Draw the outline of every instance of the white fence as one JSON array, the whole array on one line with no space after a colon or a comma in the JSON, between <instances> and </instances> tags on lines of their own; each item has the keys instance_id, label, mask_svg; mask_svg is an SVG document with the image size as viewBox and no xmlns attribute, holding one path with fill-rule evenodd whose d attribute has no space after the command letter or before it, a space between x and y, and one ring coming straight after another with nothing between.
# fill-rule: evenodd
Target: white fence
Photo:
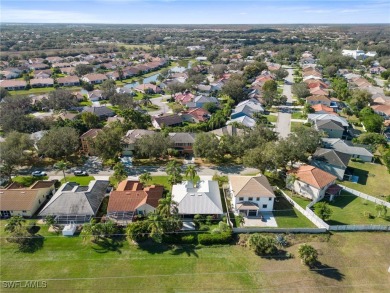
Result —
<instances>
[{"instance_id":1,"label":"white fence","mask_svg":"<svg viewBox=\"0 0 390 293\"><path fill-rule=\"evenodd\" d=\"M377 198L366 194L353 189L352 189L340 184L338 184L342 189L361 198L366 199L373 202L377 204L385 205L386 207L390 208L390 203Z\"/></svg>"},{"instance_id":2,"label":"white fence","mask_svg":"<svg viewBox=\"0 0 390 293\"><path fill-rule=\"evenodd\" d=\"M306 208L306 209L303 208L298 204L291 198L281 190L279 189L283 195L295 208L309 219L312 223L318 227L318 228L329 229L329 225L326 223L313 212L310 208L315 202L314 201L309 204Z\"/></svg>"},{"instance_id":3,"label":"white fence","mask_svg":"<svg viewBox=\"0 0 390 293\"><path fill-rule=\"evenodd\" d=\"M331 225L330 227L329 225L329 230L336 231L390 231L390 226L384 225Z\"/></svg>"},{"instance_id":4,"label":"white fence","mask_svg":"<svg viewBox=\"0 0 390 293\"><path fill-rule=\"evenodd\" d=\"M327 232L327 229L323 228L267 228L257 227L253 227L251 228L233 228L233 233L254 233L259 232L280 233L314 233L314 234Z\"/></svg>"}]
</instances>

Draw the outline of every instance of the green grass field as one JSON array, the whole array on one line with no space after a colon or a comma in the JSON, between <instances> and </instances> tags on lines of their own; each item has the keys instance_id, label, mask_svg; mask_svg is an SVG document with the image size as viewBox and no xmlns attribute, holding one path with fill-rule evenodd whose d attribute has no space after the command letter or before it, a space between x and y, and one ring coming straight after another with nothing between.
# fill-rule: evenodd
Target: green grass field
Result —
<instances>
[{"instance_id":1,"label":"green grass field","mask_svg":"<svg viewBox=\"0 0 390 293\"><path fill-rule=\"evenodd\" d=\"M88 186L89 182L95 179L93 176L66 176L66 181L69 182L75 182L82 186ZM63 183L65 182L63 178L61 181L61 183Z\"/></svg>"},{"instance_id":2,"label":"green grass field","mask_svg":"<svg viewBox=\"0 0 390 293\"><path fill-rule=\"evenodd\" d=\"M37 177L33 176L14 176L16 177L12 178L12 181L15 182L19 183L26 187L28 187L32 185L34 183L39 180L47 180L48 178L48 176Z\"/></svg>"},{"instance_id":3,"label":"green grass field","mask_svg":"<svg viewBox=\"0 0 390 293\"><path fill-rule=\"evenodd\" d=\"M267 115L266 117L269 122L277 122L278 116L272 115Z\"/></svg>"},{"instance_id":4,"label":"green grass field","mask_svg":"<svg viewBox=\"0 0 390 293\"><path fill-rule=\"evenodd\" d=\"M327 222L331 225L351 225L355 224L360 225L368 224L379 225L390 225L390 217L385 218L377 217L377 212L375 209L375 204L367 200L354 196L354 195L344 191L342 191L340 195L335 197L333 201L328 203L333 212L330 218ZM373 217L372 219L367 216L369 212Z\"/></svg>"},{"instance_id":5,"label":"green grass field","mask_svg":"<svg viewBox=\"0 0 390 293\"><path fill-rule=\"evenodd\" d=\"M339 182L348 187L359 191L379 198L384 199L383 196L390 195L390 175L385 166L380 164L366 163L362 163L350 161L349 167L353 168L354 175L360 176L358 183L355 183L347 181Z\"/></svg>"},{"instance_id":6,"label":"green grass field","mask_svg":"<svg viewBox=\"0 0 390 293\"><path fill-rule=\"evenodd\" d=\"M296 257L287 259L283 258L261 258L249 249L238 245L205 247L199 246L168 246L156 244L144 244L136 246L125 241L110 245L99 245L88 243L80 237L64 238L47 232L47 227L42 227L40 233L47 235L42 248L34 253L17 253L13 245L6 242L2 232L1 247L1 282L16 280L43 280L47 282L47 288L39 289L8 289L2 288L1 292L152 292L220 292L224 291L259 292L360 292L385 292L390 285L388 274L388 248L390 244L390 233L335 233L329 238L325 235L288 235L291 245L286 250ZM320 263L314 270L310 270L300 262L297 251L300 244L305 242L314 246L319 252Z\"/></svg>"}]
</instances>

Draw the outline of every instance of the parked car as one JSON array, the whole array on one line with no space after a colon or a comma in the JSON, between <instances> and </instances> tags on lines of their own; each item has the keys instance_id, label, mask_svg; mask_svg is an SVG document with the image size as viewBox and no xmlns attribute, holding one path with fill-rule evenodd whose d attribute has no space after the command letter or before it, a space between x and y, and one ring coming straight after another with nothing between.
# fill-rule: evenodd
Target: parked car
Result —
<instances>
[{"instance_id":1,"label":"parked car","mask_svg":"<svg viewBox=\"0 0 390 293\"><path fill-rule=\"evenodd\" d=\"M73 172L75 176L88 176L88 173L85 171L77 170Z\"/></svg>"},{"instance_id":2,"label":"parked car","mask_svg":"<svg viewBox=\"0 0 390 293\"><path fill-rule=\"evenodd\" d=\"M34 171L33 173L32 171L32 176L38 177L42 177L47 175L46 172L42 171Z\"/></svg>"}]
</instances>

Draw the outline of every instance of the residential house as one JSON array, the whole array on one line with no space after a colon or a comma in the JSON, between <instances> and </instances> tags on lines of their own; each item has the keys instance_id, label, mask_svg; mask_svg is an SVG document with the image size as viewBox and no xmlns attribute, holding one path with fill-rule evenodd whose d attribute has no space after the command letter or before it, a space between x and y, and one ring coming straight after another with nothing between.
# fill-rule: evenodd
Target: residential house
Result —
<instances>
[{"instance_id":1,"label":"residential house","mask_svg":"<svg viewBox=\"0 0 390 293\"><path fill-rule=\"evenodd\" d=\"M88 92L88 99L93 102L95 102L103 99L103 91L98 89L96 90L95 90Z\"/></svg>"},{"instance_id":2,"label":"residential house","mask_svg":"<svg viewBox=\"0 0 390 293\"><path fill-rule=\"evenodd\" d=\"M308 114L308 118L307 122L314 124L317 121L326 120L330 120L335 121L339 123L343 126L345 130L347 130L349 125L346 119L337 115L327 114L319 114L311 113L313 114Z\"/></svg>"},{"instance_id":3,"label":"residential house","mask_svg":"<svg viewBox=\"0 0 390 293\"><path fill-rule=\"evenodd\" d=\"M89 155L93 155L94 153L94 152L91 146L91 141L95 139L97 136L102 130L100 129L91 129L81 135L80 137L81 143L81 151L86 154Z\"/></svg>"},{"instance_id":4,"label":"residential house","mask_svg":"<svg viewBox=\"0 0 390 293\"><path fill-rule=\"evenodd\" d=\"M30 82L31 87L50 87L54 85L54 80L51 78L33 78L35 79L31 79Z\"/></svg>"},{"instance_id":5,"label":"residential house","mask_svg":"<svg viewBox=\"0 0 390 293\"><path fill-rule=\"evenodd\" d=\"M328 120L316 120L314 126L316 130L325 132L329 138L341 138L344 136L344 132L345 130L341 123L330 119Z\"/></svg>"},{"instance_id":6,"label":"residential house","mask_svg":"<svg viewBox=\"0 0 390 293\"><path fill-rule=\"evenodd\" d=\"M359 76L359 77L352 78L351 83L357 87L360 88L364 88L371 87L372 85L368 80Z\"/></svg>"},{"instance_id":7,"label":"residential house","mask_svg":"<svg viewBox=\"0 0 390 293\"><path fill-rule=\"evenodd\" d=\"M197 90L199 93L210 94L212 90L212 86L210 85L199 84L198 86L197 84Z\"/></svg>"},{"instance_id":8,"label":"residential house","mask_svg":"<svg viewBox=\"0 0 390 293\"><path fill-rule=\"evenodd\" d=\"M35 63L33 64L32 64L29 66L30 70L38 70L49 69L50 67L49 65L42 63Z\"/></svg>"},{"instance_id":9,"label":"residential house","mask_svg":"<svg viewBox=\"0 0 390 293\"><path fill-rule=\"evenodd\" d=\"M211 115L208 111L202 108L195 108L188 111L183 112L181 116L183 120L183 121L196 123L203 122L204 122L210 119Z\"/></svg>"},{"instance_id":10,"label":"residential house","mask_svg":"<svg viewBox=\"0 0 390 293\"><path fill-rule=\"evenodd\" d=\"M218 140L219 139L223 136L241 136L245 133L243 129L235 127L236 126L230 125L228 125L221 128L210 131L210 133L212 133L217 136Z\"/></svg>"},{"instance_id":11,"label":"residential house","mask_svg":"<svg viewBox=\"0 0 390 293\"><path fill-rule=\"evenodd\" d=\"M181 104L184 105L190 102L192 102L195 97L191 92L187 91L183 93L179 93L175 94L175 100L176 102Z\"/></svg>"},{"instance_id":12,"label":"residential house","mask_svg":"<svg viewBox=\"0 0 390 293\"><path fill-rule=\"evenodd\" d=\"M120 182L116 190L111 192L107 208L107 218L115 221L121 224L132 222L135 216L139 215L144 216L154 212L158 206L159 202L163 195L164 187L156 185L145 187L139 181L125 180Z\"/></svg>"},{"instance_id":13,"label":"residential house","mask_svg":"<svg viewBox=\"0 0 390 293\"><path fill-rule=\"evenodd\" d=\"M323 87L317 86L319 87L311 88L309 90L311 95L317 95L328 96L329 94L329 92L325 89L321 88Z\"/></svg>"},{"instance_id":14,"label":"residential house","mask_svg":"<svg viewBox=\"0 0 390 293\"><path fill-rule=\"evenodd\" d=\"M389 120L390 118L390 102L386 103L388 104L384 104L374 105L370 107L374 110L375 114L376 113L383 117L385 120Z\"/></svg>"},{"instance_id":15,"label":"residential house","mask_svg":"<svg viewBox=\"0 0 390 293\"><path fill-rule=\"evenodd\" d=\"M3 80L3 78L6 79L11 79L18 78L20 75L20 73L9 70L2 70L1 72L0 70L0 75Z\"/></svg>"},{"instance_id":16,"label":"residential house","mask_svg":"<svg viewBox=\"0 0 390 293\"><path fill-rule=\"evenodd\" d=\"M88 112L92 113L96 115L101 119L104 120L108 118L108 117L112 117L115 116L115 112L113 111L109 108L105 106L94 107L90 107L86 106L87 107L84 107L82 112Z\"/></svg>"},{"instance_id":17,"label":"residential house","mask_svg":"<svg viewBox=\"0 0 390 293\"><path fill-rule=\"evenodd\" d=\"M351 157L351 155L343 153L337 151L332 149L318 148L312 156L310 164L337 177L339 180L343 180L345 171L348 166L349 161Z\"/></svg>"},{"instance_id":18,"label":"residential house","mask_svg":"<svg viewBox=\"0 0 390 293\"><path fill-rule=\"evenodd\" d=\"M65 77L61 77L57 79L58 84L61 86L78 86L80 85L80 81L78 77L76 76L69 76Z\"/></svg>"},{"instance_id":19,"label":"residential house","mask_svg":"<svg viewBox=\"0 0 390 293\"><path fill-rule=\"evenodd\" d=\"M293 175L296 179L293 181L287 182L287 187L292 190L303 196L315 201L319 201L327 194L331 195L335 195L342 189L336 185L335 185L337 177L333 175L314 166L308 165L302 165L298 168L288 171L288 178Z\"/></svg>"},{"instance_id":20,"label":"residential house","mask_svg":"<svg viewBox=\"0 0 390 293\"><path fill-rule=\"evenodd\" d=\"M255 114L258 113L264 113L264 109L261 104L260 102L255 99L248 99L250 100L243 101L238 104L233 110L231 115L231 119L233 119L238 118L243 116L247 116L251 118L254 118Z\"/></svg>"},{"instance_id":21,"label":"residential house","mask_svg":"<svg viewBox=\"0 0 390 293\"><path fill-rule=\"evenodd\" d=\"M58 63L63 61L63 58L62 58L58 56L54 56L52 57L48 57L45 59L51 63Z\"/></svg>"},{"instance_id":22,"label":"residential house","mask_svg":"<svg viewBox=\"0 0 390 293\"><path fill-rule=\"evenodd\" d=\"M96 215L102 202L108 191L109 181L103 180L92 180L88 186L81 186L74 182L68 182L62 185L53 196L48 203L44 206L39 215L43 217L48 216L55 216L56 221L61 223L79 222L87 222Z\"/></svg>"},{"instance_id":23,"label":"residential house","mask_svg":"<svg viewBox=\"0 0 390 293\"><path fill-rule=\"evenodd\" d=\"M229 176L229 192L231 196L231 205L235 214L242 214L248 217L253 217L260 216L262 212L273 212L275 196L273 189L266 176L262 175L257 176Z\"/></svg>"},{"instance_id":24,"label":"residential house","mask_svg":"<svg viewBox=\"0 0 390 293\"><path fill-rule=\"evenodd\" d=\"M149 84L142 84L135 87L134 90L145 94L145 93L150 94L158 94L162 93L162 91L160 87L156 85L148 83Z\"/></svg>"},{"instance_id":25,"label":"residential house","mask_svg":"<svg viewBox=\"0 0 390 293\"><path fill-rule=\"evenodd\" d=\"M26 81L22 80L4 80L0 81L0 87L4 88L8 90L23 90L25 89L27 85Z\"/></svg>"},{"instance_id":26,"label":"residential house","mask_svg":"<svg viewBox=\"0 0 390 293\"><path fill-rule=\"evenodd\" d=\"M313 106L314 105L321 104L329 107L331 103L331 99L324 95L313 95L308 97L307 96L306 101L307 103Z\"/></svg>"},{"instance_id":27,"label":"residential house","mask_svg":"<svg viewBox=\"0 0 390 293\"><path fill-rule=\"evenodd\" d=\"M322 104L315 104L317 105L313 105L312 107L314 110L316 114L323 114L338 115L334 112L334 108L332 108Z\"/></svg>"},{"instance_id":28,"label":"residential house","mask_svg":"<svg viewBox=\"0 0 390 293\"><path fill-rule=\"evenodd\" d=\"M40 181L35 182L31 187L26 188L15 182L10 185L4 189L0 189L0 206L1 218L8 218L12 216L18 216L29 217L33 216L43 203L47 200L49 196L53 194L55 190L55 181Z\"/></svg>"},{"instance_id":29,"label":"residential house","mask_svg":"<svg viewBox=\"0 0 390 293\"><path fill-rule=\"evenodd\" d=\"M322 138L323 145L326 149L327 148L333 149L341 153L348 154L352 156L352 158L359 159L365 162L372 162L374 157L374 156L370 151L363 147L358 146L354 146L351 142L344 141L340 139L334 138Z\"/></svg>"},{"instance_id":30,"label":"residential house","mask_svg":"<svg viewBox=\"0 0 390 293\"><path fill-rule=\"evenodd\" d=\"M242 116L240 117L228 120L226 123L226 125L235 124L240 124L249 128L251 128L255 127L256 123L257 122L253 119L247 116Z\"/></svg>"},{"instance_id":31,"label":"residential house","mask_svg":"<svg viewBox=\"0 0 390 293\"><path fill-rule=\"evenodd\" d=\"M203 95L199 95L199 96L194 97L193 102L190 102L185 105L189 108L202 108L205 104L210 103L212 103L216 105L217 106L219 106L219 102L217 98Z\"/></svg>"},{"instance_id":32,"label":"residential house","mask_svg":"<svg viewBox=\"0 0 390 293\"><path fill-rule=\"evenodd\" d=\"M60 68L60 70L62 74L73 75L75 74L75 68L73 67L66 67L64 68Z\"/></svg>"},{"instance_id":33,"label":"residential house","mask_svg":"<svg viewBox=\"0 0 390 293\"><path fill-rule=\"evenodd\" d=\"M171 115L160 116L156 116L152 118L152 125L157 129L161 129L165 127L169 127L180 126L183 122L183 121L182 117L176 114L169 114Z\"/></svg>"},{"instance_id":34,"label":"residential house","mask_svg":"<svg viewBox=\"0 0 390 293\"><path fill-rule=\"evenodd\" d=\"M92 84L99 84L108 79L104 74L91 73L91 74L84 75L81 79L86 82Z\"/></svg>"},{"instance_id":35,"label":"residential house","mask_svg":"<svg viewBox=\"0 0 390 293\"><path fill-rule=\"evenodd\" d=\"M122 139L123 145L122 155L127 156L132 155L135 149L135 144L137 140L145 136L149 136L155 133L154 131L141 129L132 129L134 130L129 130L126 134Z\"/></svg>"},{"instance_id":36,"label":"residential house","mask_svg":"<svg viewBox=\"0 0 390 293\"><path fill-rule=\"evenodd\" d=\"M379 66L374 66L376 67L371 67L369 70L370 74L381 74L383 72L387 70L383 67Z\"/></svg>"},{"instance_id":37,"label":"residential house","mask_svg":"<svg viewBox=\"0 0 390 293\"><path fill-rule=\"evenodd\" d=\"M42 79L50 78L52 74L50 69L46 70L44 70L36 71L34 73L34 78L37 79L44 78Z\"/></svg>"},{"instance_id":38,"label":"residential house","mask_svg":"<svg viewBox=\"0 0 390 293\"><path fill-rule=\"evenodd\" d=\"M173 145L174 149L178 151L179 155L184 155L193 154L193 145L195 141L195 133L188 133L185 132L181 133L169 133L169 136L173 143Z\"/></svg>"},{"instance_id":39,"label":"residential house","mask_svg":"<svg viewBox=\"0 0 390 293\"><path fill-rule=\"evenodd\" d=\"M218 182L211 180L211 176L200 176L200 181L195 184L191 181L184 181L179 184L172 185L172 201L177 202L178 214L186 218L192 218L196 215L212 215L216 217L220 217L224 214Z\"/></svg>"}]
</instances>

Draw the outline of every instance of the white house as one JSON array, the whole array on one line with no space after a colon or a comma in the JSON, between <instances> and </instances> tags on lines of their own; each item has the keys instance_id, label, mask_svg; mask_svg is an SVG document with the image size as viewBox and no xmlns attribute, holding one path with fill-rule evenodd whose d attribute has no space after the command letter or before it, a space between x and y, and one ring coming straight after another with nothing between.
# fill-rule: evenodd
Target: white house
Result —
<instances>
[{"instance_id":1,"label":"white house","mask_svg":"<svg viewBox=\"0 0 390 293\"><path fill-rule=\"evenodd\" d=\"M263 175L256 176L229 176L229 189L231 196L231 205L236 214L243 214L246 216L260 216L260 212L269 212L273 210L275 195L273 190L267 178Z\"/></svg>"},{"instance_id":2,"label":"white house","mask_svg":"<svg viewBox=\"0 0 390 293\"><path fill-rule=\"evenodd\" d=\"M303 196L316 201L320 200L327 194L333 195L339 192L341 189L335 184L337 177L316 167L309 165L301 165L299 168L291 170L288 177L295 176L295 180L293 181L287 180L287 187L292 190Z\"/></svg>"},{"instance_id":3,"label":"white house","mask_svg":"<svg viewBox=\"0 0 390 293\"><path fill-rule=\"evenodd\" d=\"M197 214L202 215L215 215L220 216L224 214L222 206L221 197L219 189L218 182L211 180L211 176L200 176L200 181L195 185L190 181L184 181L180 184L176 184L172 186L172 201L177 202L178 213L184 217L192 217Z\"/></svg>"}]
</instances>

